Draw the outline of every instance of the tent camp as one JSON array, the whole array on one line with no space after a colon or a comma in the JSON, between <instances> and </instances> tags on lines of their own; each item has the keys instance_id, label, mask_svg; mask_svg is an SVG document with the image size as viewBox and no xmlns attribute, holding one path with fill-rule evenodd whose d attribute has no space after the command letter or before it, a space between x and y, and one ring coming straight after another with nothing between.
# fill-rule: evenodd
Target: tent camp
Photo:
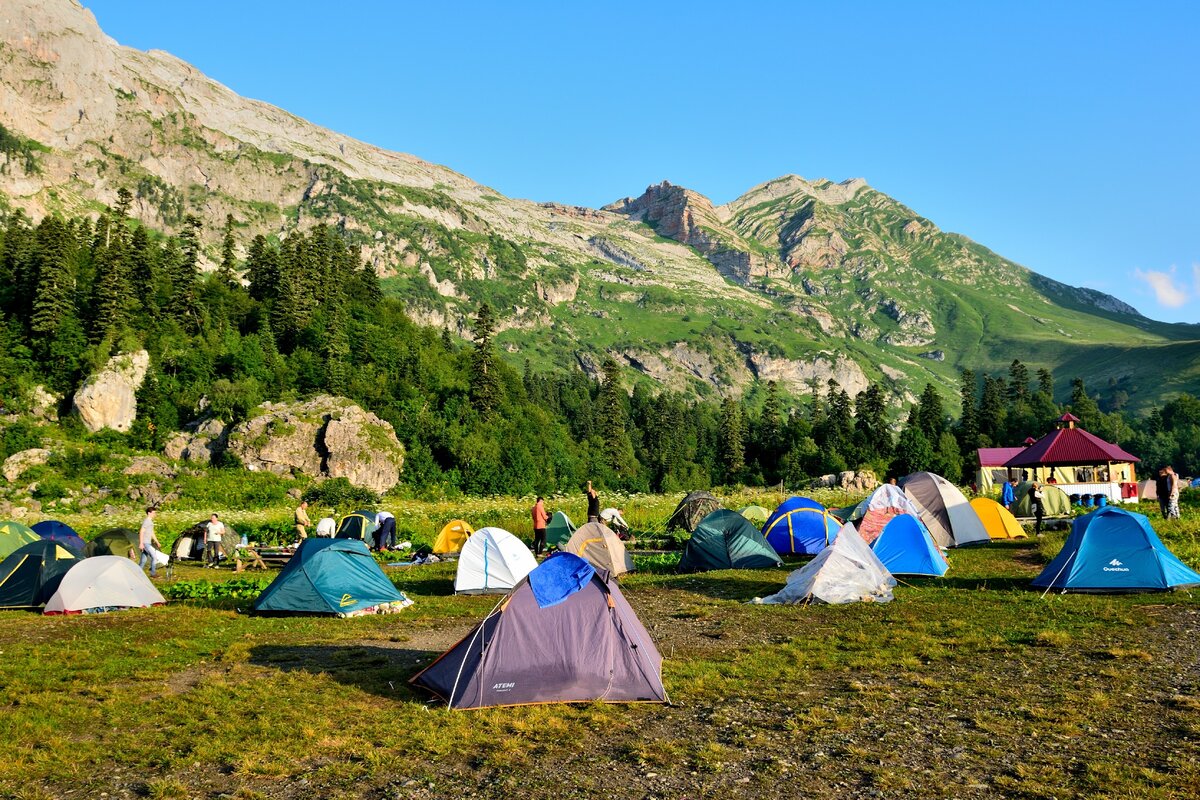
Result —
<instances>
[{"instance_id":1,"label":"tent camp","mask_svg":"<svg viewBox=\"0 0 1200 800\"><path fill-rule=\"evenodd\" d=\"M196 523L182 532L176 540L172 548L172 553L176 559L200 559L204 558L208 519ZM240 536L229 523L225 522L220 547L224 558L233 558L241 541Z\"/></svg>"},{"instance_id":2,"label":"tent camp","mask_svg":"<svg viewBox=\"0 0 1200 800\"><path fill-rule=\"evenodd\" d=\"M679 572L693 572L723 569L756 569L783 566L779 557L759 531L739 513L724 509L720 509L711 513L702 520L685 545L678 566Z\"/></svg>"},{"instance_id":3,"label":"tent camp","mask_svg":"<svg viewBox=\"0 0 1200 800\"><path fill-rule=\"evenodd\" d=\"M897 582L851 524L845 524L834 541L807 564L789 575L786 585L777 593L756 601L765 604L784 604L817 601L832 604L839 604L863 601L887 602L893 599L892 589Z\"/></svg>"},{"instance_id":4,"label":"tent camp","mask_svg":"<svg viewBox=\"0 0 1200 800\"><path fill-rule=\"evenodd\" d=\"M41 537L31 529L20 523L12 521L2 521L0 525L0 558L4 558L24 545L38 541Z\"/></svg>"},{"instance_id":5,"label":"tent camp","mask_svg":"<svg viewBox=\"0 0 1200 800\"><path fill-rule=\"evenodd\" d=\"M475 532L463 546L459 559L455 581L455 592L465 594L506 593L538 565L536 559L526 545L508 531L497 527L484 527Z\"/></svg>"},{"instance_id":6,"label":"tent camp","mask_svg":"<svg viewBox=\"0 0 1200 800\"><path fill-rule=\"evenodd\" d=\"M308 538L304 540L283 569L254 602L251 611L261 614L327 614L345 617L385 610L395 610L411 604L382 571L363 541L350 539Z\"/></svg>"},{"instance_id":7,"label":"tent camp","mask_svg":"<svg viewBox=\"0 0 1200 800\"><path fill-rule=\"evenodd\" d=\"M920 520L919 509L898 486L890 484L883 484L856 507L850 518L857 520L858 533L869 544L875 540L889 521L894 517L901 514L909 514Z\"/></svg>"},{"instance_id":8,"label":"tent camp","mask_svg":"<svg viewBox=\"0 0 1200 800\"><path fill-rule=\"evenodd\" d=\"M376 512L368 510L359 510L346 515L340 519L335 537L339 539L351 539L360 540L369 544L373 541L372 536L377 528Z\"/></svg>"},{"instance_id":9,"label":"tent camp","mask_svg":"<svg viewBox=\"0 0 1200 800\"><path fill-rule=\"evenodd\" d=\"M889 520L878 537L869 545L881 562L892 574L917 575L940 577L948 570L948 564L942 553L921 521L908 514L899 514Z\"/></svg>"},{"instance_id":10,"label":"tent camp","mask_svg":"<svg viewBox=\"0 0 1200 800\"><path fill-rule=\"evenodd\" d=\"M137 532L124 528L114 528L103 532L85 544L84 556L88 558L99 556L119 556L137 560L139 548Z\"/></svg>"},{"instance_id":11,"label":"tent camp","mask_svg":"<svg viewBox=\"0 0 1200 800\"><path fill-rule=\"evenodd\" d=\"M81 555L86 547L84 540L69 526L57 520L45 520L32 526L32 530L43 539L56 541L66 545Z\"/></svg>"},{"instance_id":12,"label":"tent camp","mask_svg":"<svg viewBox=\"0 0 1200 800\"><path fill-rule=\"evenodd\" d=\"M552 516L546 528L547 545L551 547L565 545L577 528L564 511L558 510Z\"/></svg>"},{"instance_id":13,"label":"tent camp","mask_svg":"<svg viewBox=\"0 0 1200 800\"><path fill-rule=\"evenodd\" d=\"M677 529L681 529L692 532L702 519L710 513L720 508L720 502L710 493L706 491L695 491L686 495L679 503L668 520L666 528L669 531Z\"/></svg>"},{"instance_id":14,"label":"tent camp","mask_svg":"<svg viewBox=\"0 0 1200 800\"><path fill-rule=\"evenodd\" d=\"M634 570L633 561L616 533L602 523L590 522L578 528L567 543L562 547L564 551L584 558L596 568L605 571L614 578L619 578L623 574Z\"/></svg>"},{"instance_id":15,"label":"tent camp","mask_svg":"<svg viewBox=\"0 0 1200 800\"><path fill-rule=\"evenodd\" d=\"M764 507L759 505L749 505L738 510L738 513L760 529L770 517L770 511Z\"/></svg>"},{"instance_id":16,"label":"tent camp","mask_svg":"<svg viewBox=\"0 0 1200 800\"><path fill-rule=\"evenodd\" d=\"M455 519L447 523L441 530L435 540L432 550L434 554L441 554L456 553L460 551L467 540L474 533L474 529L466 522L460 519Z\"/></svg>"},{"instance_id":17,"label":"tent camp","mask_svg":"<svg viewBox=\"0 0 1200 800\"><path fill-rule=\"evenodd\" d=\"M1163 545L1145 515L1107 506L1074 520L1072 531L1061 551L1032 583L1033 587L1079 592L1112 592L1161 591L1200 585L1200 574L1189 568Z\"/></svg>"},{"instance_id":18,"label":"tent camp","mask_svg":"<svg viewBox=\"0 0 1200 800\"><path fill-rule=\"evenodd\" d=\"M939 547L953 547L988 542L989 538L978 516L960 490L945 478L930 472L917 472L900 479L899 485L916 506L922 521Z\"/></svg>"},{"instance_id":19,"label":"tent camp","mask_svg":"<svg viewBox=\"0 0 1200 800\"><path fill-rule=\"evenodd\" d=\"M778 506L763 526L762 531L764 536L777 553L784 554L817 554L827 546L836 536L841 524L821 503L804 497L790 497Z\"/></svg>"},{"instance_id":20,"label":"tent camp","mask_svg":"<svg viewBox=\"0 0 1200 800\"><path fill-rule=\"evenodd\" d=\"M79 553L61 542L48 539L42 539L23 546L11 554L0 563L0 608L34 607L45 604L57 590L64 574L83 557Z\"/></svg>"},{"instance_id":21,"label":"tent camp","mask_svg":"<svg viewBox=\"0 0 1200 800\"><path fill-rule=\"evenodd\" d=\"M136 563L122 556L100 555L79 560L63 575L58 588L45 605L44 614L64 614L94 613L165 604L165 600Z\"/></svg>"},{"instance_id":22,"label":"tent camp","mask_svg":"<svg viewBox=\"0 0 1200 800\"><path fill-rule=\"evenodd\" d=\"M1049 517L1071 516L1071 506L1070 499L1065 492L1053 485L1047 484L1041 484L1043 498L1044 516ZM1016 501L1013 505L1012 512L1014 516L1025 517L1032 517L1031 499L1029 495L1032 482L1019 483L1015 490Z\"/></svg>"},{"instance_id":23,"label":"tent camp","mask_svg":"<svg viewBox=\"0 0 1200 800\"><path fill-rule=\"evenodd\" d=\"M548 703L591 702L667 702L661 675L662 659L654 643L613 579L576 556L559 552L538 566L469 634L410 681L444 699L450 708L463 709Z\"/></svg>"},{"instance_id":24,"label":"tent camp","mask_svg":"<svg viewBox=\"0 0 1200 800\"><path fill-rule=\"evenodd\" d=\"M991 498L980 497L971 500L971 505L980 519L990 539L1015 539L1028 537L1024 530L1008 510Z\"/></svg>"}]
</instances>

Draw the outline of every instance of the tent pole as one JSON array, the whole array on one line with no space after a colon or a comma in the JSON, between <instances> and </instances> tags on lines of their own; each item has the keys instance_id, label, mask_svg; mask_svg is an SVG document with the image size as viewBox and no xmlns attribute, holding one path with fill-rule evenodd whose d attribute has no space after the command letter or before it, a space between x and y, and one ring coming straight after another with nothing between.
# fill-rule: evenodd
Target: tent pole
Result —
<instances>
[{"instance_id":1,"label":"tent pole","mask_svg":"<svg viewBox=\"0 0 1200 800\"><path fill-rule=\"evenodd\" d=\"M1058 579L1077 553L1078 549L1076 551L1072 552L1057 575L1050 583L1042 594L1040 599L1043 599L1054 586Z\"/></svg>"}]
</instances>

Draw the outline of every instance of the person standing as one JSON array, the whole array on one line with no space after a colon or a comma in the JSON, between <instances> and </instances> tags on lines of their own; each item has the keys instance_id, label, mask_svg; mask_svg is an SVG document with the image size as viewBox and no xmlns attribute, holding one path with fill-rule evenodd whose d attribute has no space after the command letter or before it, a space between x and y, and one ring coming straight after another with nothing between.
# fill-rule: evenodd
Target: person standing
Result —
<instances>
[{"instance_id":1,"label":"person standing","mask_svg":"<svg viewBox=\"0 0 1200 800\"><path fill-rule=\"evenodd\" d=\"M1016 479L1012 478L1003 485L1001 500L1001 505L1011 512L1012 508L1015 503L1015 490L1017 483Z\"/></svg>"},{"instance_id":2,"label":"person standing","mask_svg":"<svg viewBox=\"0 0 1200 800\"><path fill-rule=\"evenodd\" d=\"M1166 467L1161 467L1158 472L1155 478L1155 491L1162 518L1167 519L1168 515L1169 493L1169 479L1166 471Z\"/></svg>"},{"instance_id":3,"label":"person standing","mask_svg":"<svg viewBox=\"0 0 1200 800\"><path fill-rule=\"evenodd\" d=\"M1040 485L1035 481L1030 488L1031 509L1035 517L1035 536L1041 536L1044 515L1043 494Z\"/></svg>"},{"instance_id":4,"label":"person standing","mask_svg":"<svg viewBox=\"0 0 1200 800\"><path fill-rule=\"evenodd\" d=\"M1181 481L1179 477L1175 472L1173 466L1167 465L1166 472L1168 480L1168 496L1167 513L1166 518L1171 519L1180 519L1180 514L1179 499L1180 495Z\"/></svg>"},{"instance_id":5,"label":"person standing","mask_svg":"<svg viewBox=\"0 0 1200 800\"><path fill-rule=\"evenodd\" d=\"M600 522L600 505L597 491L593 488L592 481L588 480L586 488L587 506L587 522Z\"/></svg>"},{"instance_id":6,"label":"person standing","mask_svg":"<svg viewBox=\"0 0 1200 800\"><path fill-rule=\"evenodd\" d=\"M546 545L546 530L549 518L544 505L544 500L542 496L537 496L535 504L531 510L534 534L533 547L535 557L540 556Z\"/></svg>"},{"instance_id":7,"label":"person standing","mask_svg":"<svg viewBox=\"0 0 1200 800\"><path fill-rule=\"evenodd\" d=\"M303 500L295 510L294 515L295 529L298 539L302 541L307 538L307 528L311 526L312 522L307 513L308 502Z\"/></svg>"},{"instance_id":8,"label":"person standing","mask_svg":"<svg viewBox=\"0 0 1200 800\"><path fill-rule=\"evenodd\" d=\"M218 568L222 539L225 532L225 526L219 519L217 513L213 513L206 525L205 540L205 567Z\"/></svg>"},{"instance_id":9,"label":"person standing","mask_svg":"<svg viewBox=\"0 0 1200 800\"><path fill-rule=\"evenodd\" d=\"M155 560L154 549L162 547L156 537L154 527L154 521L157 511L156 507L147 507L146 515L139 529L139 544L140 554L139 567L144 568L148 560L150 565L150 577L155 579L157 565Z\"/></svg>"}]
</instances>

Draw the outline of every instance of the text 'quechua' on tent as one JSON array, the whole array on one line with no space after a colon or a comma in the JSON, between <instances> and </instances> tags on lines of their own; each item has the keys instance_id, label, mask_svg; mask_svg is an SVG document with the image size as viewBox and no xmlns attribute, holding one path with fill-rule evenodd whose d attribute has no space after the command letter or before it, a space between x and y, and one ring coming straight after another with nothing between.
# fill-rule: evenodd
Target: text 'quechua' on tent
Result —
<instances>
[{"instance_id":1,"label":"text 'quechua' on tent","mask_svg":"<svg viewBox=\"0 0 1200 800\"><path fill-rule=\"evenodd\" d=\"M467 636L410 681L444 699L450 708L463 709L548 703L601 702L667 702L661 674L662 659L652 640L613 579L576 556L557 552L534 570Z\"/></svg>"},{"instance_id":2,"label":"text 'quechua' on tent","mask_svg":"<svg viewBox=\"0 0 1200 800\"><path fill-rule=\"evenodd\" d=\"M890 602L897 582L851 524L845 524L833 542L807 564L790 574L784 587L777 593L754 602L766 604L791 604L818 601L830 604L842 604L856 602Z\"/></svg>"},{"instance_id":3,"label":"text 'quechua' on tent","mask_svg":"<svg viewBox=\"0 0 1200 800\"><path fill-rule=\"evenodd\" d=\"M464 544L459 558L455 580L455 591L462 594L507 593L537 566L536 558L525 544L508 531L498 527L484 527L475 532Z\"/></svg>"},{"instance_id":4,"label":"text 'quechua' on tent","mask_svg":"<svg viewBox=\"0 0 1200 800\"><path fill-rule=\"evenodd\" d=\"M634 564L623 543L615 532L602 523L590 522L577 529L562 550L585 559L596 568L604 571L616 579L623 574L634 570Z\"/></svg>"},{"instance_id":5,"label":"text 'quechua' on tent","mask_svg":"<svg viewBox=\"0 0 1200 800\"><path fill-rule=\"evenodd\" d=\"M0 563L0 608L24 608L44 605L58 589L62 579L68 570L83 558L79 553L58 541L44 539L23 546L11 554Z\"/></svg>"},{"instance_id":6,"label":"text 'quechua' on tent","mask_svg":"<svg viewBox=\"0 0 1200 800\"><path fill-rule=\"evenodd\" d=\"M722 509L711 513L702 520L685 545L678 567L680 572L693 572L723 569L759 569L783 566L779 557L757 529L738 512Z\"/></svg>"},{"instance_id":7,"label":"text 'quechua' on tent","mask_svg":"<svg viewBox=\"0 0 1200 800\"><path fill-rule=\"evenodd\" d=\"M1072 531L1061 551L1031 584L1035 587L1066 592L1120 592L1163 591L1200 585L1200 574L1188 567L1163 545L1145 515L1108 506L1074 520Z\"/></svg>"},{"instance_id":8,"label":"text 'quechua' on tent","mask_svg":"<svg viewBox=\"0 0 1200 800\"><path fill-rule=\"evenodd\" d=\"M918 509L920 518L938 546L947 548L989 542L990 538L977 514L959 489L943 477L929 472L917 472L900 479L899 484Z\"/></svg>"},{"instance_id":9,"label":"text 'quechua' on tent","mask_svg":"<svg viewBox=\"0 0 1200 800\"><path fill-rule=\"evenodd\" d=\"M45 605L44 613L48 615L94 613L146 607L165 604L165 600L135 562L122 556L102 555L85 558L77 562L63 575L58 588Z\"/></svg>"},{"instance_id":10,"label":"text 'quechua' on tent","mask_svg":"<svg viewBox=\"0 0 1200 800\"><path fill-rule=\"evenodd\" d=\"M705 516L721 507L720 502L717 498L707 491L695 491L688 494L681 500L672 514L669 518L666 526L668 531L682 529L691 533Z\"/></svg>"},{"instance_id":11,"label":"text 'quechua' on tent","mask_svg":"<svg viewBox=\"0 0 1200 800\"><path fill-rule=\"evenodd\" d=\"M309 538L302 541L299 548L272 582L253 603L252 612L260 614L324 614L342 617L397 611L412 604L390 581L373 558L364 542L354 539Z\"/></svg>"},{"instance_id":12,"label":"text 'quechua' on tent","mask_svg":"<svg viewBox=\"0 0 1200 800\"><path fill-rule=\"evenodd\" d=\"M474 529L466 522L460 519L455 519L447 523L441 530L435 540L432 550L435 554L446 554L459 552L470 536L474 533Z\"/></svg>"},{"instance_id":13,"label":"text 'quechua' on tent","mask_svg":"<svg viewBox=\"0 0 1200 800\"><path fill-rule=\"evenodd\" d=\"M779 505L763 525L762 534L778 554L806 554L815 555L825 548L836 536L841 524L821 503L804 497L790 497Z\"/></svg>"}]
</instances>

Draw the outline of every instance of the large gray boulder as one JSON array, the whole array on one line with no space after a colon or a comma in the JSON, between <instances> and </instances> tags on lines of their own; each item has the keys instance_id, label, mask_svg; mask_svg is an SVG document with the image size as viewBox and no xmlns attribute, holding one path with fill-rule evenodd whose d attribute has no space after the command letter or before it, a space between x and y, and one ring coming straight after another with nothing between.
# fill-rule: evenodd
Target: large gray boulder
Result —
<instances>
[{"instance_id":1,"label":"large gray boulder","mask_svg":"<svg viewBox=\"0 0 1200 800\"><path fill-rule=\"evenodd\" d=\"M386 492L398 483L404 459L404 449L390 424L344 398L320 396L303 403L264 403L252 412L251 418L235 426L228 434L227 450L251 470L265 470L279 474L300 473L315 477L345 477L353 484L380 493Z\"/></svg>"},{"instance_id":2,"label":"large gray boulder","mask_svg":"<svg viewBox=\"0 0 1200 800\"><path fill-rule=\"evenodd\" d=\"M74 407L88 431L94 432L107 428L123 432L129 431L136 416L136 393L144 381L149 365L149 354L144 350L131 353L122 353L112 357L103 369L88 378L74 396Z\"/></svg>"},{"instance_id":3,"label":"large gray boulder","mask_svg":"<svg viewBox=\"0 0 1200 800\"><path fill-rule=\"evenodd\" d=\"M0 469L5 479L11 483L17 480L22 474L35 466L46 464L52 452L43 448L31 448L13 454L6 459Z\"/></svg>"},{"instance_id":4,"label":"large gray boulder","mask_svg":"<svg viewBox=\"0 0 1200 800\"><path fill-rule=\"evenodd\" d=\"M226 449L229 430L229 426L223 421L213 417L196 423L190 423L188 427L194 429L174 434L164 445L164 454L173 459L206 465L211 464L214 457Z\"/></svg>"}]
</instances>

